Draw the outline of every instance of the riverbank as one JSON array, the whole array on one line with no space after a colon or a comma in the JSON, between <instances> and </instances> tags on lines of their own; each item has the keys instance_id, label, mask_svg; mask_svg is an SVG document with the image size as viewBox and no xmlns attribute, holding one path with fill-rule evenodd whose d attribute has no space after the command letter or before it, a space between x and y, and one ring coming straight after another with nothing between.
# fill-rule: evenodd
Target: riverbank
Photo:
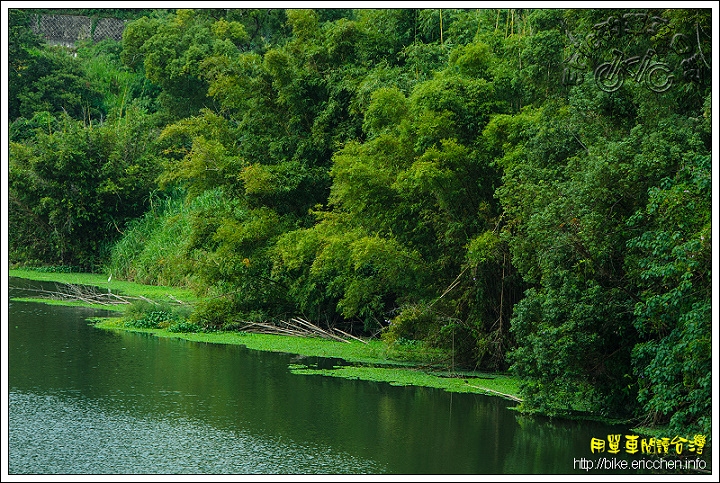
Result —
<instances>
[{"instance_id":1,"label":"riverbank","mask_svg":"<svg viewBox=\"0 0 720 483\"><path fill-rule=\"evenodd\" d=\"M8 271L10 277L16 277L34 281L49 282L64 284L92 286L97 288L132 297L143 297L160 301L179 300L189 304L197 302L198 298L191 290L173 287L146 285L137 283L112 279L106 275L89 273L74 273L43 271L28 269L12 269ZM38 298L38 301L47 302L47 300ZM90 307L94 304L85 304Z\"/></svg>"},{"instance_id":2,"label":"riverbank","mask_svg":"<svg viewBox=\"0 0 720 483\"><path fill-rule=\"evenodd\" d=\"M308 376L317 375L384 382L396 385L410 385L436 388L451 392L473 393L503 397L514 402L520 402L520 380L505 374L494 374L471 371L450 371L436 367L423 358L422 353L407 346L391 346L377 339L343 342L317 338L238 332L172 332L167 329L148 329L128 327L121 316L96 321L95 327L105 330L118 330L150 333L158 337L168 337L203 343L242 345L253 350L290 353L309 358L317 357L337 359L339 364L331 369L319 369L311 362L290 366L291 372ZM44 272L33 270L10 270L9 276L32 280L65 284L87 285L119 293L129 297L143 297L155 300L180 300L191 305L199 299L190 291L171 287L152 286L124 281L108 280L104 275L83 273ZM13 300L22 300L69 305L80 305L107 310L107 306L34 297ZM120 316L127 306L113 306Z\"/></svg>"},{"instance_id":3,"label":"riverbank","mask_svg":"<svg viewBox=\"0 0 720 483\"><path fill-rule=\"evenodd\" d=\"M200 343L242 345L252 350L295 354L303 358L302 363L294 364L288 369L295 374L310 376L324 376L382 382L400 386L407 385L435 388L450 392L482 394L506 398L516 409L520 409L522 380L511 375L473 371L450 370L434 365L424 352L411 344L390 346L380 339L368 339L363 342L351 341L347 343L312 337L301 337L231 331L197 332L174 332L165 328L140 328L126 325L127 319L122 317L129 305L122 305L110 309L117 311L118 317L99 319L94 324L97 329L149 333L157 337L177 338ZM189 290L174 287L152 286L131 282L111 280L109 285L104 275L84 273L43 272L32 270L15 270L10 270L9 276L39 281L93 286L131 297L144 297L159 301L182 301L191 305L200 299ZM579 413L574 416L567 415L563 419L593 420L611 424L621 424L626 422L586 413ZM36 302L69 305L79 305L108 310L107 306L44 299L39 297L21 299ZM338 359L338 364L331 369L319 368L310 358ZM652 435L664 428L635 428L636 433Z\"/></svg>"},{"instance_id":4,"label":"riverbank","mask_svg":"<svg viewBox=\"0 0 720 483\"><path fill-rule=\"evenodd\" d=\"M507 375L476 372L451 372L425 367L423 362L410 360L412 355L389 346L382 341L375 339L364 341L337 342L328 339L239 332L172 332L167 329L146 329L126 327L122 318L101 319L94 325L98 328L108 330L119 330L148 333L158 337L175 338L201 343L241 345L253 350L289 353L309 358L319 357L339 360L332 369L318 369L313 362L292 365L290 369L294 374L319 375L383 382L387 382L393 385L410 385L436 388L451 392L476 393L503 397L516 402L520 401L519 380Z\"/></svg>"}]
</instances>

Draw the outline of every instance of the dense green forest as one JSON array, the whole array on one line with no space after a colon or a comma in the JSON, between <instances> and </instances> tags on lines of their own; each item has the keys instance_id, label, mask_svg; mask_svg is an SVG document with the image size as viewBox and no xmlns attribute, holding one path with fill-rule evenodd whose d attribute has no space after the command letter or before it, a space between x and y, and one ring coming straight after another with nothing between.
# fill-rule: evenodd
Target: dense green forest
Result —
<instances>
[{"instance_id":1,"label":"dense green forest","mask_svg":"<svg viewBox=\"0 0 720 483\"><path fill-rule=\"evenodd\" d=\"M245 322L283 320L300 314L317 324L384 339L389 344L417 344L444 349L463 367L514 373L525 380L523 408L553 415L582 411L710 434L711 414L711 10L511 9L167 9L127 11L123 41L78 42L74 49L48 45L29 28L32 10L9 11L9 257L13 265L70 267L149 284L185 285L204 297L189 321L208 329L235 330Z\"/></svg>"}]
</instances>

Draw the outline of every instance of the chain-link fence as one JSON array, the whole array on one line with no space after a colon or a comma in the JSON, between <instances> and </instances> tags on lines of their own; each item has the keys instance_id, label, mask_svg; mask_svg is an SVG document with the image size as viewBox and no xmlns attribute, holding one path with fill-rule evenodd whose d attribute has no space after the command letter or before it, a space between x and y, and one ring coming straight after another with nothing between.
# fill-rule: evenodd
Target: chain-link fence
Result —
<instances>
[{"instance_id":1,"label":"chain-link fence","mask_svg":"<svg viewBox=\"0 0 720 483\"><path fill-rule=\"evenodd\" d=\"M34 33L42 35L48 43L63 45L71 47L78 41L90 38L96 42L108 38L120 41L125 25L125 21L114 18L103 18L95 19L83 16L59 15L37 15L32 25L32 29Z\"/></svg>"}]
</instances>

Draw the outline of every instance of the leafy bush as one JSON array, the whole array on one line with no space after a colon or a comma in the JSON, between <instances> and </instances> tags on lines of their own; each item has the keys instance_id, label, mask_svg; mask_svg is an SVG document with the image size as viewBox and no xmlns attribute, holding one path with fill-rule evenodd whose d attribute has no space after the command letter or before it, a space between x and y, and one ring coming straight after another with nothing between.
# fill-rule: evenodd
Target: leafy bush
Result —
<instances>
[{"instance_id":1,"label":"leafy bush","mask_svg":"<svg viewBox=\"0 0 720 483\"><path fill-rule=\"evenodd\" d=\"M168 328L170 324L176 320L176 316L174 314L160 310L156 310L147 313L142 317L138 319L130 319L124 324L128 327L137 328L148 328L152 329L159 328Z\"/></svg>"},{"instance_id":2,"label":"leafy bush","mask_svg":"<svg viewBox=\"0 0 720 483\"><path fill-rule=\"evenodd\" d=\"M203 330L203 329L200 325L182 320L170 325L167 330L170 332L179 333L186 333L199 332Z\"/></svg>"},{"instance_id":3,"label":"leafy bush","mask_svg":"<svg viewBox=\"0 0 720 483\"><path fill-rule=\"evenodd\" d=\"M183 324L188 325L188 329L195 324L186 324L186 320L193 310L192 306L179 306L168 303L162 303L152 302L145 300L139 300L130 305L126 312L126 317L125 326L133 328L165 328L169 329L174 326L183 327ZM194 331L192 330L175 330L177 332Z\"/></svg>"}]
</instances>

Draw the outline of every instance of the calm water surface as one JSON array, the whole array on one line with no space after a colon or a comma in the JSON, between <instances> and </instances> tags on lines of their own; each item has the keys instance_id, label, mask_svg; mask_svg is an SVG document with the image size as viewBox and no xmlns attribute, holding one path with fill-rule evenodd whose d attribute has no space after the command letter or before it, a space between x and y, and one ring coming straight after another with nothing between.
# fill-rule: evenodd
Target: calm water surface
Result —
<instances>
[{"instance_id":1,"label":"calm water surface","mask_svg":"<svg viewBox=\"0 0 720 483\"><path fill-rule=\"evenodd\" d=\"M590 438L628 432L626 428L590 423L559 422L523 417L508 408L515 403L499 398L467 394L452 394L433 389L292 374L287 367L296 362L329 364L333 361L248 350L244 347L162 339L143 334L97 330L85 319L106 313L91 310L12 301L9 312L9 474L505 474L583 473L573 459L598 457L589 451ZM21 296L22 288L40 283L11 278L11 296Z\"/></svg>"}]
</instances>

